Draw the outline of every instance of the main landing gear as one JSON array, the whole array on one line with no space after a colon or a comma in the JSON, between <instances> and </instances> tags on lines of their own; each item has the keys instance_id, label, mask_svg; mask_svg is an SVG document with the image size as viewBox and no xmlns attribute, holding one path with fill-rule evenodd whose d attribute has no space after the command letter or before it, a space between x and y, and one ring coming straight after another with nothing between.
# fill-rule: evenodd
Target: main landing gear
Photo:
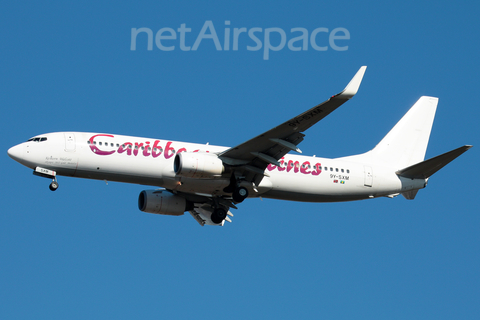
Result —
<instances>
[{"instance_id":1,"label":"main landing gear","mask_svg":"<svg viewBox=\"0 0 480 320\"><path fill-rule=\"evenodd\" d=\"M227 216L227 211L223 208L215 208L211 215L211 219L213 223L218 224L222 223L225 219Z\"/></svg>"},{"instance_id":2,"label":"main landing gear","mask_svg":"<svg viewBox=\"0 0 480 320\"><path fill-rule=\"evenodd\" d=\"M207 210L211 212L210 217L211 222L215 224L223 224L225 220L231 223L231 219L227 216L233 217L233 214L229 210L230 208L237 209L237 207L233 204L232 200L226 199L222 197L214 197L210 199L214 202L209 204L212 211Z\"/></svg>"},{"instance_id":3,"label":"main landing gear","mask_svg":"<svg viewBox=\"0 0 480 320\"><path fill-rule=\"evenodd\" d=\"M224 187L224 192L231 193L232 193L232 198L235 203L240 203L244 201L248 196L248 191L245 187L241 186L240 187L241 180L236 178L234 174L232 174L230 179L230 183L225 189Z\"/></svg>"},{"instance_id":4,"label":"main landing gear","mask_svg":"<svg viewBox=\"0 0 480 320\"><path fill-rule=\"evenodd\" d=\"M248 190L244 187L237 187L232 194L232 196L233 200L237 203L240 203L244 201L248 196Z\"/></svg>"}]
</instances>

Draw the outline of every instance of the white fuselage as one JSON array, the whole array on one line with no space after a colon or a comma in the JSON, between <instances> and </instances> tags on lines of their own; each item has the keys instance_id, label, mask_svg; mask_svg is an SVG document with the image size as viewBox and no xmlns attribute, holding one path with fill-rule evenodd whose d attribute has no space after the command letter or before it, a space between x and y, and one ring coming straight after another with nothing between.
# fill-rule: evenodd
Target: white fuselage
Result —
<instances>
[{"instance_id":1,"label":"white fuselage","mask_svg":"<svg viewBox=\"0 0 480 320\"><path fill-rule=\"evenodd\" d=\"M170 190L188 193L214 195L220 196L225 194L223 190L229 183L229 177L220 177L212 179L193 179L176 176L173 165L175 154L181 152L205 152L216 153L229 149L225 147L119 135L76 132L58 132L38 136L47 139L25 142L10 149L9 153L15 160L32 169L39 167L55 171L57 175L130 183L163 187ZM265 176L258 187L246 184L250 197L261 196L267 198L313 202L349 201L385 196L391 196L425 187L426 179L406 179L395 174L396 168L387 167L365 161L357 161L368 157L350 157L333 159L287 154L279 161L283 166L268 165Z\"/></svg>"}]
</instances>

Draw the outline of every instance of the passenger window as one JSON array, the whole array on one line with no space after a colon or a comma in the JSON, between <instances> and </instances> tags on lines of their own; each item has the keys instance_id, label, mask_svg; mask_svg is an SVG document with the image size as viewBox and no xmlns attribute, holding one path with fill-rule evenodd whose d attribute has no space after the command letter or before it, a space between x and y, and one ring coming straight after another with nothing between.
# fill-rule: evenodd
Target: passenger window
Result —
<instances>
[{"instance_id":1,"label":"passenger window","mask_svg":"<svg viewBox=\"0 0 480 320\"><path fill-rule=\"evenodd\" d=\"M333 171L333 167L330 167L330 171Z\"/></svg>"},{"instance_id":2,"label":"passenger window","mask_svg":"<svg viewBox=\"0 0 480 320\"><path fill-rule=\"evenodd\" d=\"M336 170L336 172L340 171L337 169L339 168L334 169Z\"/></svg>"},{"instance_id":3,"label":"passenger window","mask_svg":"<svg viewBox=\"0 0 480 320\"><path fill-rule=\"evenodd\" d=\"M347 173L350 173L349 169L347 169Z\"/></svg>"},{"instance_id":4,"label":"passenger window","mask_svg":"<svg viewBox=\"0 0 480 320\"><path fill-rule=\"evenodd\" d=\"M344 173L344 169L341 169L341 172Z\"/></svg>"},{"instance_id":5,"label":"passenger window","mask_svg":"<svg viewBox=\"0 0 480 320\"><path fill-rule=\"evenodd\" d=\"M102 142L99 142L100 147L102 144Z\"/></svg>"}]
</instances>

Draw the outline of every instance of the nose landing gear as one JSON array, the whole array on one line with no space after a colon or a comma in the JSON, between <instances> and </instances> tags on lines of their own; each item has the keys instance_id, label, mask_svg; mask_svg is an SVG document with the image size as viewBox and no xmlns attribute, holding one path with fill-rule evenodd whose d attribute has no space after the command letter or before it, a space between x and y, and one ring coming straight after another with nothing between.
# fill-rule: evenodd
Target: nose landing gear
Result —
<instances>
[{"instance_id":1,"label":"nose landing gear","mask_svg":"<svg viewBox=\"0 0 480 320\"><path fill-rule=\"evenodd\" d=\"M34 171L33 172L34 175L37 175L43 177L52 179L52 181L48 188L52 191L58 190L57 189L59 185L56 179L56 173L55 171L39 167L36 167Z\"/></svg>"},{"instance_id":2,"label":"nose landing gear","mask_svg":"<svg viewBox=\"0 0 480 320\"><path fill-rule=\"evenodd\" d=\"M57 189L59 185L58 182L54 179L49 186L49 189L52 191L58 190Z\"/></svg>"}]
</instances>

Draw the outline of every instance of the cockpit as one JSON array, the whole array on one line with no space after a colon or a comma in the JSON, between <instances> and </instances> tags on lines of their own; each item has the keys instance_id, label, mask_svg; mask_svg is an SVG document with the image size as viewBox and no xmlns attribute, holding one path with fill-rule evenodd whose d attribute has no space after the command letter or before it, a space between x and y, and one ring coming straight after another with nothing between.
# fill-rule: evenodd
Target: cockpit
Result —
<instances>
[{"instance_id":1,"label":"cockpit","mask_svg":"<svg viewBox=\"0 0 480 320\"><path fill-rule=\"evenodd\" d=\"M29 139L28 138L27 142L33 141L34 142L42 142L47 141L47 138L45 137L34 137Z\"/></svg>"}]
</instances>

